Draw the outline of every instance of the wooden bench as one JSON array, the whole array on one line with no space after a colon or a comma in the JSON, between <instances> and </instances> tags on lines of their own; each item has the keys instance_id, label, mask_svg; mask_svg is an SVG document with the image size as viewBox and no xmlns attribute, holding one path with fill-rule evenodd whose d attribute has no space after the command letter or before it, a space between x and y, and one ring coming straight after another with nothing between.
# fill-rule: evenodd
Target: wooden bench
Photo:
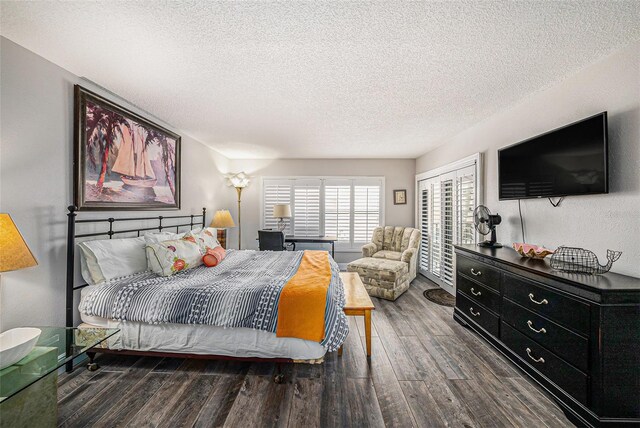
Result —
<instances>
[{"instance_id":1,"label":"wooden bench","mask_svg":"<svg viewBox=\"0 0 640 428\"><path fill-rule=\"evenodd\" d=\"M366 348L367 357L371 357L371 312L375 307L362 282L358 274L354 272L341 272L340 275L344 285L345 297L345 304L344 311L347 316L364 316ZM342 356L342 346L338 352Z\"/></svg>"}]
</instances>

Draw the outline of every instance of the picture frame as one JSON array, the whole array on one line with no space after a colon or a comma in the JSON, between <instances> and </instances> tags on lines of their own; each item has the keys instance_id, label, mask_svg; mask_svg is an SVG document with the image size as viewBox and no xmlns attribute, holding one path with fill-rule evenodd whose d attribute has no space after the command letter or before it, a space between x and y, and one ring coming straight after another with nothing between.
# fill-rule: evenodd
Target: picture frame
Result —
<instances>
[{"instance_id":1,"label":"picture frame","mask_svg":"<svg viewBox=\"0 0 640 428\"><path fill-rule=\"evenodd\" d=\"M74 203L79 210L180 210L180 160L181 136L79 85L74 86Z\"/></svg>"},{"instance_id":2,"label":"picture frame","mask_svg":"<svg viewBox=\"0 0 640 428\"><path fill-rule=\"evenodd\" d=\"M394 197L394 205L403 205L407 204L407 200L406 189L398 189L400 190L395 190L393 191Z\"/></svg>"}]
</instances>

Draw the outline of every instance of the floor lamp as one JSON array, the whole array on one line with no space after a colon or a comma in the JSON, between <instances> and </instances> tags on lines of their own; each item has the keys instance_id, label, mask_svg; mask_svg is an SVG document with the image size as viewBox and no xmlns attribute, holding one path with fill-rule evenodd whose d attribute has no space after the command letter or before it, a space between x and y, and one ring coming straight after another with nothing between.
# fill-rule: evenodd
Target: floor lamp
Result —
<instances>
[{"instance_id":1,"label":"floor lamp","mask_svg":"<svg viewBox=\"0 0 640 428\"><path fill-rule=\"evenodd\" d=\"M241 194L243 189L249 185L250 178L245 172L235 173L227 174L226 178L228 186L234 187L236 189L238 197L238 249L241 250Z\"/></svg>"}]
</instances>

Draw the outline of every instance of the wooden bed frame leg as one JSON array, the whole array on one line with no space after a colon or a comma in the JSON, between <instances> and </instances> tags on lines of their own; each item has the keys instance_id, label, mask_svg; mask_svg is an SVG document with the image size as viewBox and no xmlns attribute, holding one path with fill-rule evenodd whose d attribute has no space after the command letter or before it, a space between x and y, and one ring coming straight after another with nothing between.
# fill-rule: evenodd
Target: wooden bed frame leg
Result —
<instances>
[{"instance_id":1,"label":"wooden bed frame leg","mask_svg":"<svg viewBox=\"0 0 640 428\"><path fill-rule=\"evenodd\" d=\"M283 372L282 371L282 367L281 363L276 363L275 370L275 374L274 372L273 379L274 383L279 384L283 384L285 380L285 376Z\"/></svg>"},{"instance_id":2,"label":"wooden bed frame leg","mask_svg":"<svg viewBox=\"0 0 640 428\"><path fill-rule=\"evenodd\" d=\"M90 371L95 371L99 368L98 364L94 362L94 357L95 359L96 352L88 352L86 353L89 359L89 361L87 364L87 369Z\"/></svg>"},{"instance_id":3,"label":"wooden bed frame leg","mask_svg":"<svg viewBox=\"0 0 640 428\"><path fill-rule=\"evenodd\" d=\"M343 346L345 345L341 345L338 350L338 357L341 357L343 353Z\"/></svg>"}]
</instances>

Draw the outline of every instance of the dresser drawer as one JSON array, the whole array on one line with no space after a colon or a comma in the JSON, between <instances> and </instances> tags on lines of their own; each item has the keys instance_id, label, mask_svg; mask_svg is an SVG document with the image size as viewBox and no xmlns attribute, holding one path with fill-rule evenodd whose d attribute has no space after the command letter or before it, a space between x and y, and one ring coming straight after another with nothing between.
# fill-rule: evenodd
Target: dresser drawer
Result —
<instances>
[{"instance_id":1,"label":"dresser drawer","mask_svg":"<svg viewBox=\"0 0 640 428\"><path fill-rule=\"evenodd\" d=\"M491 313L487 308L471 300L461 293L457 291L456 298L456 307L480 326L492 335L498 338L499 332L499 318Z\"/></svg>"},{"instance_id":2,"label":"dresser drawer","mask_svg":"<svg viewBox=\"0 0 640 428\"><path fill-rule=\"evenodd\" d=\"M491 289L487 287L474 282L461 275L457 275L456 287L458 291L462 292L473 301L476 301L497 314L499 313L500 307L500 295Z\"/></svg>"},{"instance_id":3,"label":"dresser drawer","mask_svg":"<svg viewBox=\"0 0 640 428\"><path fill-rule=\"evenodd\" d=\"M478 261L458 255L456 259L456 266L457 272L488 286L499 292L500 290L499 283L500 285L500 271L493 267Z\"/></svg>"},{"instance_id":4,"label":"dresser drawer","mask_svg":"<svg viewBox=\"0 0 640 428\"><path fill-rule=\"evenodd\" d=\"M512 326L552 352L561 357L581 370L586 372L588 368L588 340L539 315L520 306L505 298L502 303L502 320Z\"/></svg>"},{"instance_id":5,"label":"dresser drawer","mask_svg":"<svg viewBox=\"0 0 640 428\"><path fill-rule=\"evenodd\" d=\"M590 310L589 305L565 296L548 288L541 287L530 281L505 274L503 280L503 292L505 296L526 308L557 322L562 325L573 329L582 334L588 335L589 326Z\"/></svg>"},{"instance_id":6,"label":"dresser drawer","mask_svg":"<svg viewBox=\"0 0 640 428\"><path fill-rule=\"evenodd\" d=\"M525 361L570 395L583 404L587 405L587 390L588 380L586 375L580 371L513 328L504 322L502 322L502 328L501 339L510 349L521 357Z\"/></svg>"}]
</instances>

